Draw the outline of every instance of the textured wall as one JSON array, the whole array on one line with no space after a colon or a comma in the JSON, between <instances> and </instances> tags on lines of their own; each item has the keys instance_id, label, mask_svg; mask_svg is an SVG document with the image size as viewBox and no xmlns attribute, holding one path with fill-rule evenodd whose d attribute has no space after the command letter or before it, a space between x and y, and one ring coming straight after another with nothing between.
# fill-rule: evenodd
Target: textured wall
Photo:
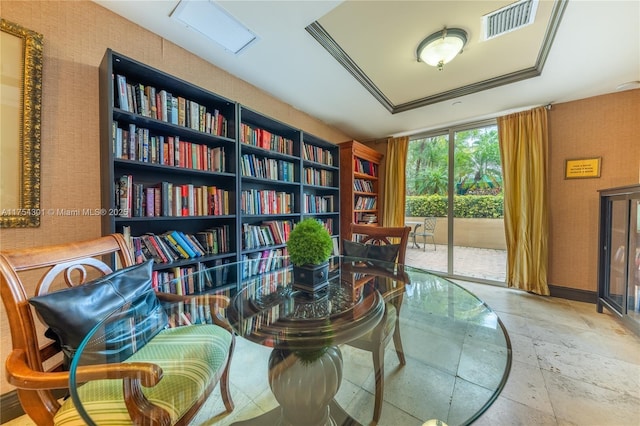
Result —
<instances>
[{"instance_id":1,"label":"textured wall","mask_svg":"<svg viewBox=\"0 0 640 426\"><path fill-rule=\"evenodd\" d=\"M549 114L550 140L549 174L550 178L550 251L549 284L583 290L597 291L597 266L599 198L598 190L638 183L640 170L640 89L578 100L553 106ZM600 178L564 180L565 159L602 157Z\"/></svg>"},{"instance_id":2,"label":"textured wall","mask_svg":"<svg viewBox=\"0 0 640 426\"><path fill-rule=\"evenodd\" d=\"M238 102L281 121L333 142L343 142L350 137L274 98L174 45L90 1L13 1L1 0L0 5L0 17L42 34L44 39L41 170L41 208L46 209L79 209L100 207L98 68L107 47L123 54ZM51 215L42 217L39 229L0 229L0 249L29 247L92 238L100 235L100 217ZM0 359L3 364L8 354L10 336L3 306L0 306ZM11 390L2 373L0 381L0 395Z\"/></svg>"}]
</instances>

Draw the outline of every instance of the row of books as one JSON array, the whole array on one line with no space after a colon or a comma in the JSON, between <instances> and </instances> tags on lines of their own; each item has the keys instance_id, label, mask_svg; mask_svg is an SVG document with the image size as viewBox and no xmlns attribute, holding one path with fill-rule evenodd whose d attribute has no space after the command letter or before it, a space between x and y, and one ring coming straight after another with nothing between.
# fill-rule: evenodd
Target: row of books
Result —
<instances>
[{"instance_id":1,"label":"row of books","mask_svg":"<svg viewBox=\"0 0 640 426\"><path fill-rule=\"evenodd\" d=\"M294 194L282 191L270 190L263 190L251 189L241 191L241 213L248 215L281 214L290 214L294 212Z\"/></svg>"},{"instance_id":2,"label":"row of books","mask_svg":"<svg viewBox=\"0 0 640 426\"><path fill-rule=\"evenodd\" d=\"M321 169L317 169L309 167L305 167L304 174L305 184L312 185L323 186L327 186L332 187L334 184L333 178L334 174L333 171L330 171Z\"/></svg>"},{"instance_id":3,"label":"row of books","mask_svg":"<svg viewBox=\"0 0 640 426\"><path fill-rule=\"evenodd\" d=\"M178 231L169 231L161 235L148 234L136 237L134 236L130 237L130 242L136 263L142 263L148 260L152 259L157 263L170 263L179 260L196 258L204 255L205 251L196 241L193 237Z\"/></svg>"},{"instance_id":4,"label":"row of books","mask_svg":"<svg viewBox=\"0 0 640 426\"><path fill-rule=\"evenodd\" d=\"M241 158L241 170L242 176L247 176L266 179L277 180L288 182L293 182L295 177L294 170L294 164L291 162L262 157L259 157L253 154L244 154Z\"/></svg>"},{"instance_id":5,"label":"row of books","mask_svg":"<svg viewBox=\"0 0 640 426\"><path fill-rule=\"evenodd\" d=\"M198 232L194 234L185 233L175 230L168 231L162 234L155 234L149 233L139 236L131 236L130 226L123 227L123 234L129 245L137 263L141 263L152 258L156 264L169 264L176 261L186 259L193 259L208 255L230 252L230 230L228 225L223 225Z\"/></svg>"},{"instance_id":6,"label":"row of books","mask_svg":"<svg viewBox=\"0 0 640 426\"><path fill-rule=\"evenodd\" d=\"M359 158L354 158L354 172L359 173L366 174L370 176L377 177L378 175L378 164L372 162L367 160L363 160Z\"/></svg>"},{"instance_id":7,"label":"row of books","mask_svg":"<svg viewBox=\"0 0 640 426\"><path fill-rule=\"evenodd\" d=\"M169 217L223 215L228 215L230 211L229 191L213 186L198 186L190 184L174 184L170 182L163 182L149 186L139 183L134 183L132 175L123 175L115 182L117 207L121 217L158 217L162 216Z\"/></svg>"},{"instance_id":8,"label":"row of books","mask_svg":"<svg viewBox=\"0 0 640 426\"><path fill-rule=\"evenodd\" d=\"M305 213L330 213L335 212L334 207L334 195L326 195L322 196L305 193L303 195L303 208Z\"/></svg>"},{"instance_id":9,"label":"row of books","mask_svg":"<svg viewBox=\"0 0 640 426\"><path fill-rule=\"evenodd\" d=\"M322 224L329 233L330 235L334 235L334 231L333 220L332 218L316 218L316 220Z\"/></svg>"},{"instance_id":10,"label":"row of books","mask_svg":"<svg viewBox=\"0 0 640 426\"><path fill-rule=\"evenodd\" d=\"M354 209L357 210L373 210L377 208L377 197L358 196L355 198Z\"/></svg>"},{"instance_id":11,"label":"row of books","mask_svg":"<svg viewBox=\"0 0 640 426\"><path fill-rule=\"evenodd\" d=\"M243 280L250 277L267 273L288 266L290 263L286 247L274 249L245 254L241 255L242 272L241 276Z\"/></svg>"},{"instance_id":12,"label":"row of books","mask_svg":"<svg viewBox=\"0 0 640 426\"><path fill-rule=\"evenodd\" d=\"M152 285L157 291L181 295L199 294L207 291L227 284L229 280L229 270L231 267L228 260L217 259L214 261L206 262L199 262L193 265L178 267L157 271L153 271L152 278Z\"/></svg>"},{"instance_id":13,"label":"row of books","mask_svg":"<svg viewBox=\"0 0 640 426\"><path fill-rule=\"evenodd\" d=\"M119 127L118 123L114 121L113 144L113 153L115 158L133 160L148 163L166 165L206 171L223 172L227 171L224 147L210 147L206 145L180 140L180 136L152 135L149 129L138 127L132 123L125 129Z\"/></svg>"},{"instance_id":14,"label":"row of books","mask_svg":"<svg viewBox=\"0 0 640 426\"><path fill-rule=\"evenodd\" d=\"M365 179L354 179L353 186L354 184L354 190L360 192L366 192L373 193L375 192L373 184L373 182L369 180Z\"/></svg>"},{"instance_id":15,"label":"row of books","mask_svg":"<svg viewBox=\"0 0 640 426\"><path fill-rule=\"evenodd\" d=\"M260 224L255 225L247 223L243 223L242 228L242 245L243 249L248 250L264 247L285 244L288 239L289 234L293 226L293 221L265 221Z\"/></svg>"},{"instance_id":16,"label":"row of books","mask_svg":"<svg viewBox=\"0 0 640 426\"><path fill-rule=\"evenodd\" d=\"M377 214L373 213L356 213L354 220L355 223L364 224L373 224L378 222Z\"/></svg>"},{"instance_id":17,"label":"row of books","mask_svg":"<svg viewBox=\"0 0 640 426\"><path fill-rule=\"evenodd\" d=\"M289 155L293 155L293 140L274 134L265 129L255 127L242 122L240 130L240 142L273 151Z\"/></svg>"},{"instance_id":18,"label":"row of books","mask_svg":"<svg viewBox=\"0 0 640 426\"><path fill-rule=\"evenodd\" d=\"M328 150L315 146L307 144L303 144L303 159L305 160L312 161L330 166L334 166L333 154Z\"/></svg>"},{"instance_id":19,"label":"row of books","mask_svg":"<svg viewBox=\"0 0 640 426\"><path fill-rule=\"evenodd\" d=\"M175 96L163 89L159 90L152 86L146 86L140 83L128 82L125 76L116 74L114 87L117 92L114 97L117 107L123 110L206 133L227 137L227 120L218 109L209 109L205 106L180 96Z\"/></svg>"},{"instance_id":20,"label":"row of books","mask_svg":"<svg viewBox=\"0 0 640 426\"><path fill-rule=\"evenodd\" d=\"M213 324L213 316L217 314L224 317L225 315L225 309L217 306L217 312L211 312L211 306L207 303L198 303L197 298L192 298L190 301L181 303L174 303L165 308L168 318L169 326L173 327L197 324ZM232 297L236 292L229 289L223 290L215 290L214 294L228 297Z\"/></svg>"}]
</instances>

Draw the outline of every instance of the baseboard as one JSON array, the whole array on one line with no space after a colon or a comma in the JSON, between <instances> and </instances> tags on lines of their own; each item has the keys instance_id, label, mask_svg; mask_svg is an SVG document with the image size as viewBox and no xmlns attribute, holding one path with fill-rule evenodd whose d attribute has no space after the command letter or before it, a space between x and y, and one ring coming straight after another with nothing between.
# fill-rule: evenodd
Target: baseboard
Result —
<instances>
[{"instance_id":1,"label":"baseboard","mask_svg":"<svg viewBox=\"0 0 640 426\"><path fill-rule=\"evenodd\" d=\"M550 292L550 296L571 300L595 304L597 300L597 293L594 291L590 291L570 288L558 286L548 285Z\"/></svg>"},{"instance_id":2,"label":"baseboard","mask_svg":"<svg viewBox=\"0 0 640 426\"><path fill-rule=\"evenodd\" d=\"M16 390L0 395L0 407L3 407L0 411L0 423L4 423L19 417L25 414L19 401L18 396Z\"/></svg>"}]
</instances>

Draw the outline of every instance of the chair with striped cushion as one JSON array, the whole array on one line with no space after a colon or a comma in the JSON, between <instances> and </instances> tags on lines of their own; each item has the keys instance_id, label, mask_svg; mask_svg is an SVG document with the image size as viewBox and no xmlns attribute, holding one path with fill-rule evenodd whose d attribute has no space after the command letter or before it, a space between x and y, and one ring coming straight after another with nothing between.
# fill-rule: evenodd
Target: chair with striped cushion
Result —
<instances>
[{"instance_id":1,"label":"chair with striped cushion","mask_svg":"<svg viewBox=\"0 0 640 426\"><path fill-rule=\"evenodd\" d=\"M121 235L114 234L91 240L38 248L14 250L0 252L0 291L9 323L13 348L5 364L6 373L9 383L15 386L23 409L37 425L86 425L73 401L79 399L82 403L82 408L97 425L106 420L111 425L125 425L136 424L185 425L194 417L218 382L225 408L229 413L233 408L228 381L229 367L235 342L231 328L217 313L219 308L226 306L228 299L221 296L182 296L157 293L159 301L175 304L181 301L205 305L211 312L212 324L190 325L172 328L164 327L137 348L122 362L112 362L79 366L75 371L78 383L83 383L75 389L78 398L66 398L62 403L59 398L69 392L69 372L65 371L58 342L42 339L42 329L28 295L41 296L54 293L50 288L61 285L73 288L89 283L91 277L101 275L108 276L114 272L102 259L105 255L115 255L121 266L128 267L133 265L133 257Z\"/></svg>"}]
</instances>

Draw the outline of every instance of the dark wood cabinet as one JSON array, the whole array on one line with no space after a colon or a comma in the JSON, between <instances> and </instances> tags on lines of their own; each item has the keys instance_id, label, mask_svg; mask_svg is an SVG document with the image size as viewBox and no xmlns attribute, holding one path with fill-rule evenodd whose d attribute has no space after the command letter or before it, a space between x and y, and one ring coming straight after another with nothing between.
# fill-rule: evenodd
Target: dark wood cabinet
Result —
<instances>
[{"instance_id":1,"label":"dark wood cabinet","mask_svg":"<svg viewBox=\"0 0 640 426\"><path fill-rule=\"evenodd\" d=\"M598 287L597 311L602 312L604 307L619 316L623 322L640 336L640 185L629 186L600 190L600 219L599 242Z\"/></svg>"}]
</instances>

